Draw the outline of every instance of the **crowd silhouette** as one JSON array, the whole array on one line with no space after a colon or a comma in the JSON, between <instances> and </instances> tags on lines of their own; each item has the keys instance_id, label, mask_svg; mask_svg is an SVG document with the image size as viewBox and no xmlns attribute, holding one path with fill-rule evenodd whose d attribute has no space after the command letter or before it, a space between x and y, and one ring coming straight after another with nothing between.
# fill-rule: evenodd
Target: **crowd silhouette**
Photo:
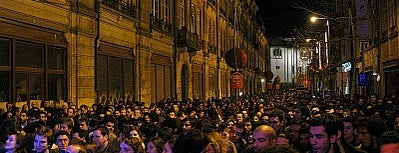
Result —
<instances>
[{"instance_id":1,"label":"crowd silhouette","mask_svg":"<svg viewBox=\"0 0 399 153\"><path fill-rule=\"evenodd\" d=\"M76 106L73 102L43 101L38 105L17 107L10 103L6 104L7 110L0 115L0 153L97 153L190 153L263 153L270 152L293 153L399 153L399 98L395 95L380 97L376 94L365 96L357 95L352 101L347 97L330 96L326 97L316 97L306 93L297 93L293 91L274 93L265 93L258 95L245 95L238 97L227 97L219 99L212 98L207 100L191 99L180 101L170 98L151 103L127 101L120 100L116 103L96 103L90 106L84 105Z\"/></svg>"}]
</instances>

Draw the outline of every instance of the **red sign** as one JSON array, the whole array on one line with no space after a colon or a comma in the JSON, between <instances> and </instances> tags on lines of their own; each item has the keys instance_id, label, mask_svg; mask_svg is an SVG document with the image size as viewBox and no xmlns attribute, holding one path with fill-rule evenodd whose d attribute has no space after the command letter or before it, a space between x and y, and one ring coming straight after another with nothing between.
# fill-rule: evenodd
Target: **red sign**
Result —
<instances>
[{"instance_id":1,"label":"red sign","mask_svg":"<svg viewBox=\"0 0 399 153\"><path fill-rule=\"evenodd\" d=\"M242 76L241 72L237 71L233 71L233 73L231 75L231 88L234 89L243 89L244 87L243 74Z\"/></svg>"}]
</instances>

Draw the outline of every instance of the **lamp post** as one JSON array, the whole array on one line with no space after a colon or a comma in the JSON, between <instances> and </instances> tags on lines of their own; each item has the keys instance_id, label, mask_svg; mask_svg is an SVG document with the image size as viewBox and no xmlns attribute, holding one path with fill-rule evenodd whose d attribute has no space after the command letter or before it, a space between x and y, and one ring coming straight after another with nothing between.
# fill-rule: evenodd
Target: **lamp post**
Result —
<instances>
[{"instance_id":1,"label":"lamp post","mask_svg":"<svg viewBox=\"0 0 399 153\"><path fill-rule=\"evenodd\" d=\"M329 84L330 95L331 93L332 95L333 83L331 75L331 70L329 62L329 45L330 29L330 25L329 18L321 17L312 17L310 18L311 22L316 22L318 20L326 20L327 31L325 31L325 49L326 63L327 73L328 71L329 82L330 86Z\"/></svg>"}]
</instances>

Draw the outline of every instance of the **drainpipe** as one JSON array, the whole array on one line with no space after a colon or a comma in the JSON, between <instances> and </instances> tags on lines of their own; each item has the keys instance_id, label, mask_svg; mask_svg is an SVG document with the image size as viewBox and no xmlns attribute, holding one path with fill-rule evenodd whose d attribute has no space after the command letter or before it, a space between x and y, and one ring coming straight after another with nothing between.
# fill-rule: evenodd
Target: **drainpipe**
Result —
<instances>
[{"instance_id":1,"label":"drainpipe","mask_svg":"<svg viewBox=\"0 0 399 153\"><path fill-rule=\"evenodd\" d=\"M96 103L99 102L98 95L98 89L97 85L98 75L96 74L97 70L97 62L98 62L97 58L98 50L100 43L100 6L100 0L96 0L95 3L95 14L97 15L96 18L97 29L96 30L96 36L94 42L95 51L94 52L94 61L95 59L94 68L95 75L94 82L95 82L94 87L96 95Z\"/></svg>"}]
</instances>

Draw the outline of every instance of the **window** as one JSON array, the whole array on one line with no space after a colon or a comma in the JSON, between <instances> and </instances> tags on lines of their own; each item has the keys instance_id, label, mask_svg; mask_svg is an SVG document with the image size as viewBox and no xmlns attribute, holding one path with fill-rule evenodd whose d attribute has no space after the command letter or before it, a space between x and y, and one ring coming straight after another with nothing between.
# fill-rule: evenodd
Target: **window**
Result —
<instances>
[{"instance_id":1,"label":"window","mask_svg":"<svg viewBox=\"0 0 399 153\"><path fill-rule=\"evenodd\" d=\"M397 24L397 1L395 0L389 0L389 13L388 11L389 15L389 27L392 33L393 32L397 30L394 30Z\"/></svg>"},{"instance_id":2,"label":"window","mask_svg":"<svg viewBox=\"0 0 399 153\"><path fill-rule=\"evenodd\" d=\"M48 44L37 43L17 40L12 38L0 38L0 59L1 57L0 66L0 101L5 102L27 102L31 100L42 100L46 99L55 100L65 100L66 98L66 56L66 48L57 46L51 46ZM15 65L11 65L10 63L15 63ZM13 57L9 55L15 55Z\"/></svg>"},{"instance_id":3,"label":"window","mask_svg":"<svg viewBox=\"0 0 399 153\"><path fill-rule=\"evenodd\" d=\"M276 59L281 59L282 57L282 53L280 48L275 48L273 51L273 58Z\"/></svg>"},{"instance_id":4,"label":"window","mask_svg":"<svg viewBox=\"0 0 399 153\"><path fill-rule=\"evenodd\" d=\"M170 0L163 0L163 21L168 24L170 23L170 11L169 7L170 3Z\"/></svg>"},{"instance_id":5,"label":"window","mask_svg":"<svg viewBox=\"0 0 399 153\"><path fill-rule=\"evenodd\" d=\"M134 85L133 72L133 60L124 58L105 55L98 55L97 66L97 81L98 95L101 103L110 103L115 102L121 99L125 99L132 98L133 94Z\"/></svg>"},{"instance_id":6,"label":"window","mask_svg":"<svg viewBox=\"0 0 399 153\"><path fill-rule=\"evenodd\" d=\"M183 0L177 0L179 1L178 6L178 22L177 20L178 24L179 29L180 28L184 26L185 24L185 5Z\"/></svg>"},{"instance_id":7,"label":"window","mask_svg":"<svg viewBox=\"0 0 399 153\"><path fill-rule=\"evenodd\" d=\"M197 32L196 29L197 24L196 17L196 6L193 4L191 4L191 11L190 9L191 15L190 14L191 22L191 26L190 24L191 28L190 29L192 33L196 33Z\"/></svg>"}]
</instances>

